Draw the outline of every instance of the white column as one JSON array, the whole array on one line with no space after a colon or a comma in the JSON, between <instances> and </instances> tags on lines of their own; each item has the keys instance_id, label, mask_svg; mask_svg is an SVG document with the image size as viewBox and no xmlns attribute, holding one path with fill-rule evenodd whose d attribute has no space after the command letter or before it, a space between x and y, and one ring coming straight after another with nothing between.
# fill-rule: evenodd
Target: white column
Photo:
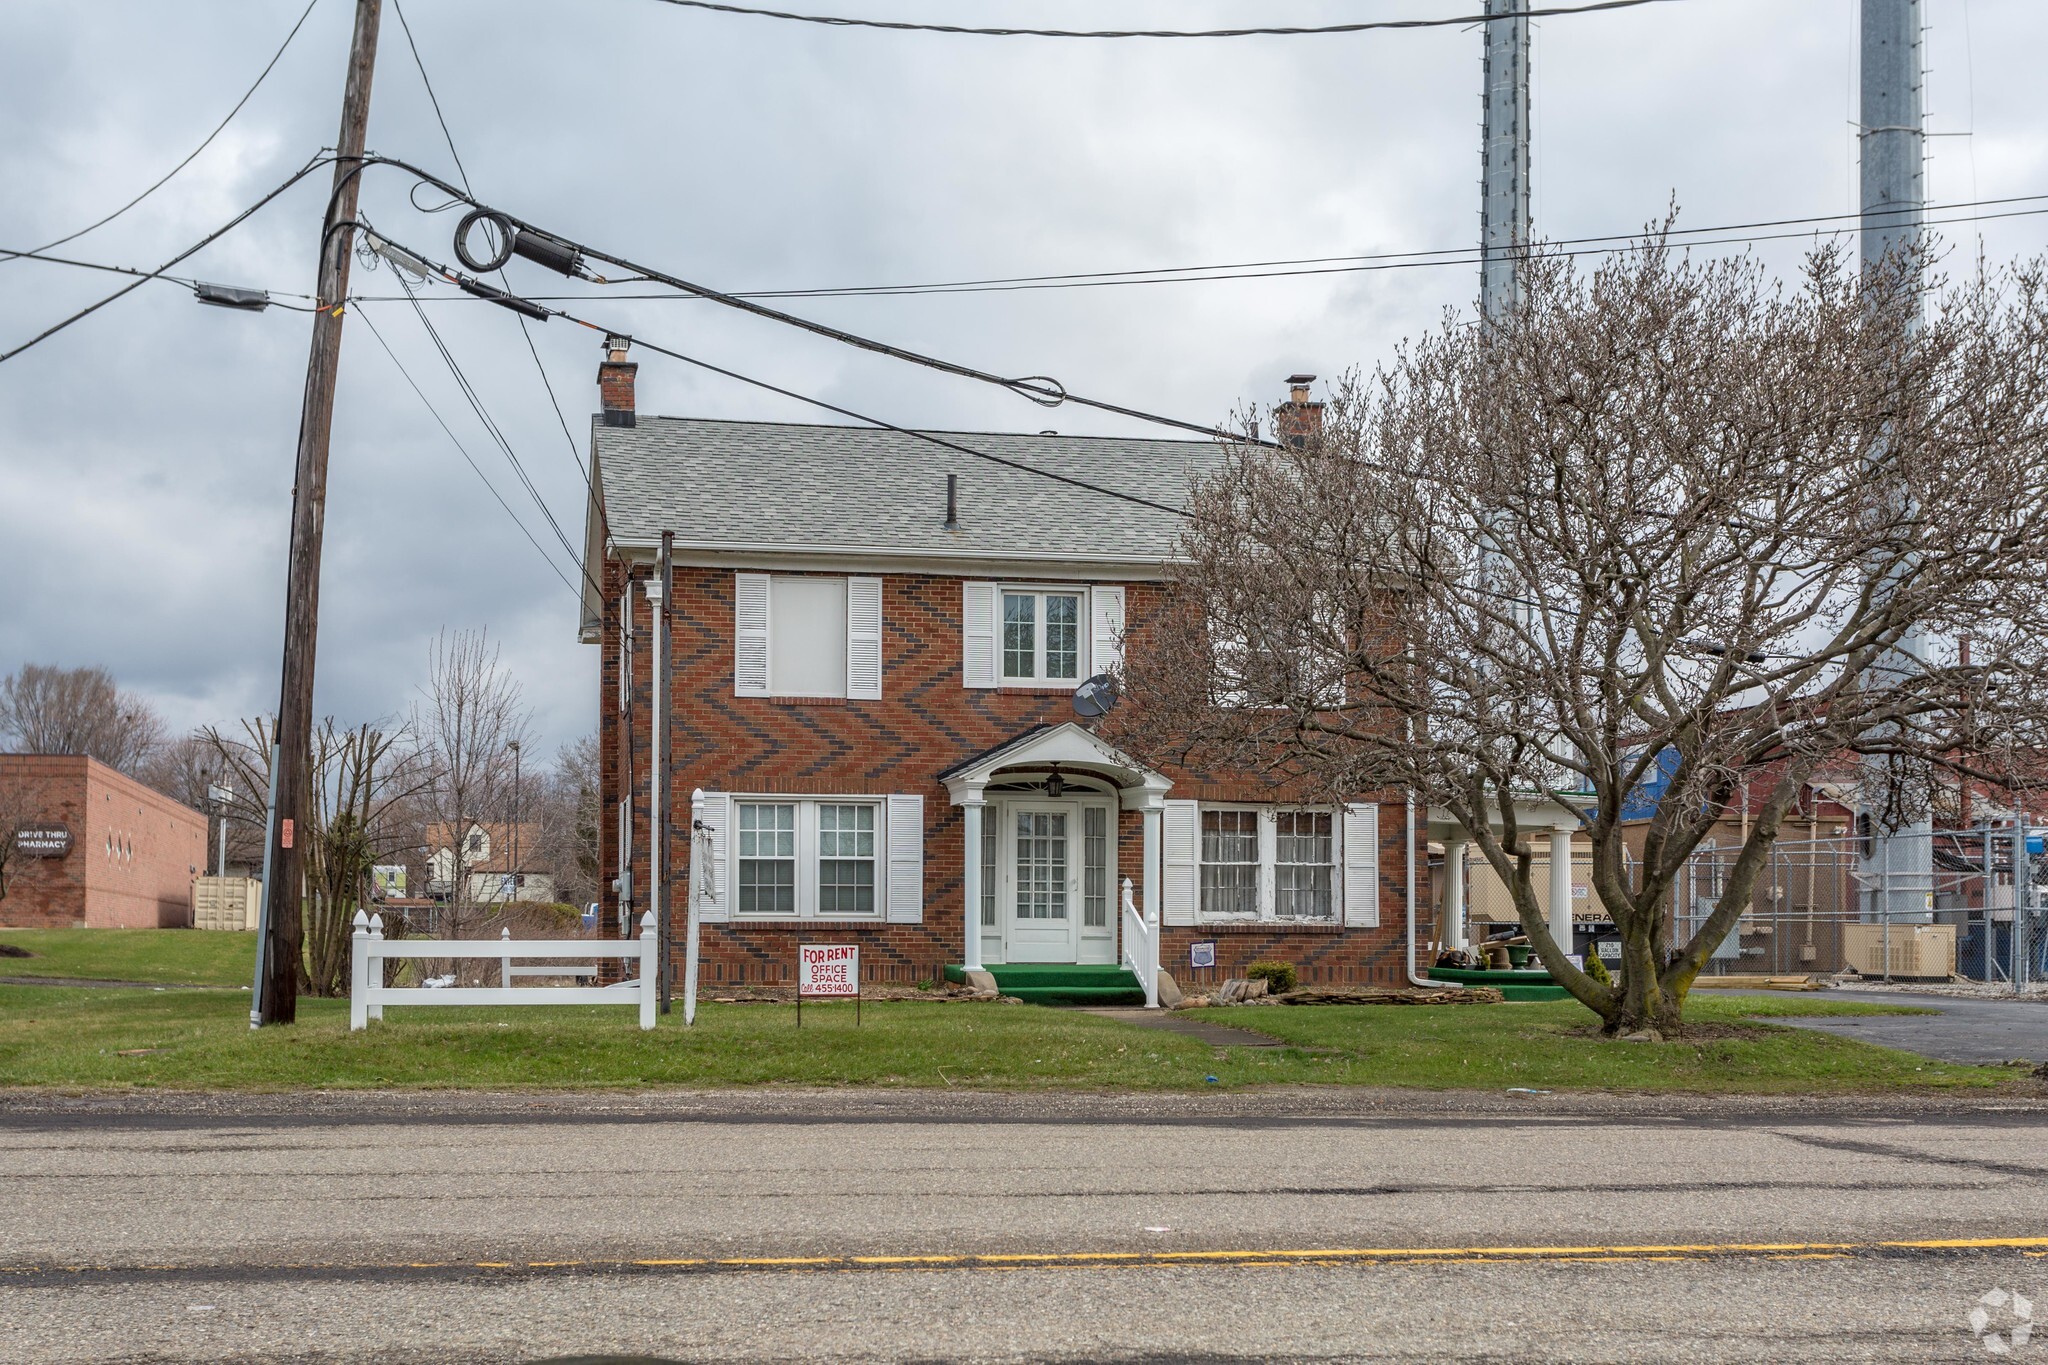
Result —
<instances>
[{"instance_id":1,"label":"white column","mask_svg":"<svg viewBox=\"0 0 2048 1365\"><path fill-rule=\"evenodd\" d=\"M984 801L978 794L961 802L963 813L964 876L964 969L971 971L982 970L982 907L984 892L982 884L983 858L982 850Z\"/></svg>"},{"instance_id":2,"label":"white column","mask_svg":"<svg viewBox=\"0 0 2048 1365\"><path fill-rule=\"evenodd\" d=\"M1142 809L1143 913L1148 929L1148 962L1147 1008L1157 1008L1157 982L1159 971L1159 950L1163 879L1163 804L1154 798Z\"/></svg>"},{"instance_id":3,"label":"white column","mask_svg":"<svg viewBox=\"0 0 2048 1365\"><path fill-rule=\"evenodd\" d=\"M1452 835L1445 840L1443 912L1444 916L1442 935L1445 949L1462 950L1467 947L1466 899L1465 894L1467 839Z\"/></svg>"},{"instance_id":4,"label":"white column","mask_svg":"<svg viewBox=\"0 0 2048 1365\"><path fill-rule=\"evenodd\" d=\"M351 946L351 982L350 1031L364 1030L367 1022L368 980L368 939L367 916L360 908L353 918L353 930Z\"/></svg>"},{"instance_id":5,"label":"white column","mask_svg":"<svg viewBox=\"0 0 2048 1365\"><path fill-rule=\"evenodd\" d=\"M1552 936L1557 940L1559 951L1568 954L1573 950L1573 924L1571 891L1572 851L1572 828L1557 827L1552 830L1550 840L1550 906L1549 925Z\"/></svg>"}]
</instances>

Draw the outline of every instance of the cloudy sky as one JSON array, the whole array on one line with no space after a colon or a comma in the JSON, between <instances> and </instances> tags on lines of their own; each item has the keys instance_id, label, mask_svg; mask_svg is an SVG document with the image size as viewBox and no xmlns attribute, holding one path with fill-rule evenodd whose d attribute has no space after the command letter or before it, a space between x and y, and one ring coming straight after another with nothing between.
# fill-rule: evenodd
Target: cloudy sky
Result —
<instances>
[{"instance_id":1,"label":"cloudy sky","mask_svg":"<svg viewBox=\"0 0 2048 1365\"><path fill-rule=\"evenodd\" d=\"M1476 239L1480 38L1474 29L1183 42L1082 42L847 31L691 11L646 0L410 0L405 14L478 197L571 235L726 289L867 285L1456 248ZM182 727L275 708L291 480L309 317L204 309L180 286L153 283L0 367L0 674L23 662L105 665ZM574 568L406 304L371 299L346 327L331 469L317 707L348 721L407 708L436 630L487 627L521 678L547 744L567 743L596 721L595 650L575 644ZM1535 226L1551 239L1630 231L1677 202L1694 227L1844 212L1854 207L1855 0L1680 0L1538 24L1534 62ZM1280 396L1285 375L1368 366L1475 295L1476 269L1463 265L1228 282L802 302L809 315L997 372L1054 374L1076 390L1207 422ZM0 25L0 248L37 246L115 208L187 154L249 86L304 1L9 0ZM103 263L154 266L230 218L335 138L351 0L320 0L275 71L218 140L140 208L62 250ZM2048 49L2048 7L2037 0L1927 0L1932 201L1945 204L2048 192L2048 145L2032 54ZM644 337L896 422L971 429L1136 432L1112 418L1035 409L1012 397L692 302L611 300L581 310ZM1200 27L1469 13L1474 0L793 0L785 7L864 16L1060 26ZM572 543L581 544L581 479L514 318L440 287L425 306ZM325 175L316 175L180 269L199 278L308 294ZM388 0L368 145L451 175L453 163ZM821 420L806 407L642 354L640 408L672 415ZM0 351L119 283L80 269L0 262ZM577 433L595 405L596 337L557 320L532 329L539 356ZM447 259L453 219L416 210L398 171L369 174L362 211L394 237ZM1964 256L2039 252L2047 217L1983 218L1942 229ZM550 561L502 509L358 318L373 322ZM393 295L391 273L357 271L355 293ZM558 293L559 279L515 265L515 287ZM1797 243L1754 247L1776 269L1797 261Z\"/></svg>"}]
</instances>

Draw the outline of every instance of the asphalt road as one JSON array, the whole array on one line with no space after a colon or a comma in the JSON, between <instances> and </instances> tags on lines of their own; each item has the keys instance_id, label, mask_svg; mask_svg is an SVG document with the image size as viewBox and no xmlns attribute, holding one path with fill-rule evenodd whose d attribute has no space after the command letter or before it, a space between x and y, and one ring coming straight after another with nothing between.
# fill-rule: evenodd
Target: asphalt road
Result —
<instances>
[{"instance_id":1,"label":"asphalt road","mask_svg":"<svg viewBox=\"0 0 2048 1365\"><path fill-rule=\"evenodd\" d=\"M1990 1105L1566 1101L1558 1097L1216 1096L1157 1099L872 1094L602 1099L471 1097L0 1102L0 1361L523 1361L602 1351L694 1359L1012 1359L1965 1360L1985 1357L1968 1316L1995 1289L2048 1305L2048 1106L2037 1099ZM2013 1301L1987 1306L1989 1331L2012 1326Z\"/></svg>"},{"instance_id":2,"label":"asphalt road","mask_svg":"<svg viewBox=\"0 0 2048 1365\"><path fill-rule=\"evenodd\" d=\"M1984 999L1898 992L1861 992L1851 989L1828 991L1826 999L1910 1006L1938 1011L1934 1016L1857 1016L1772 1019L1772 1023L1813 1029L1953 1062L1992 1065L2019 1059L2048 1064L2048 1001L2036 999ZM2048 1327L2044 1327L2044 1355L2048 1355ZM2044 1305L2044 1320L2048 1320L2048 1305Z\"/></svg>"}]
</instances>

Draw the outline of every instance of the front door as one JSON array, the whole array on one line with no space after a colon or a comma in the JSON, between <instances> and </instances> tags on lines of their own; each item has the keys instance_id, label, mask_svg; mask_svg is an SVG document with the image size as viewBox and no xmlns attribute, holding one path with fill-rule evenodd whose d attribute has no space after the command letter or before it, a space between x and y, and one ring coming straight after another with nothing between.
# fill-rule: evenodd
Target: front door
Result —
<instances>
[{"instance_id":1,"label":"front door","mask_svg":"<svg viewBox=\"0 0 2048 1365\"><path fill-rule=\"evenodd\" d=\"M1009 914L1004 955L1009 962L1076 962L1076 907L1080 885L1080 869L1076 851L1076 807L1069 803L1018 802L1005 804L1002 852L1004 896Z\"/></svg>"}]
</instances>

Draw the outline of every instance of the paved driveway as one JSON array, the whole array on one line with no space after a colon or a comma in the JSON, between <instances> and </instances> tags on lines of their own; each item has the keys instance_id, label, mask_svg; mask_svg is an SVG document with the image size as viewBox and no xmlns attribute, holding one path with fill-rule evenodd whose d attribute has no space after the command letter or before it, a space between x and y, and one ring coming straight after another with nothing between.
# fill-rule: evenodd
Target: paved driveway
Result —
<instances>
[{"instance_id":1,"label":"paved driveway","mask_svg":"<svg viewBox=\"0 0 2048 1365\"><path fill-rule=\"evenodd\" d=\"M1826 999L1912 1006L1940 1011L1935 1015L1773 1019L1769 1022L1811 1028L1956 1063L1996 1064L2016 1058L2048 1063L2048 1001L1973 999L1894 992L1827 991Z\"/></svg>"}]
</instances>

